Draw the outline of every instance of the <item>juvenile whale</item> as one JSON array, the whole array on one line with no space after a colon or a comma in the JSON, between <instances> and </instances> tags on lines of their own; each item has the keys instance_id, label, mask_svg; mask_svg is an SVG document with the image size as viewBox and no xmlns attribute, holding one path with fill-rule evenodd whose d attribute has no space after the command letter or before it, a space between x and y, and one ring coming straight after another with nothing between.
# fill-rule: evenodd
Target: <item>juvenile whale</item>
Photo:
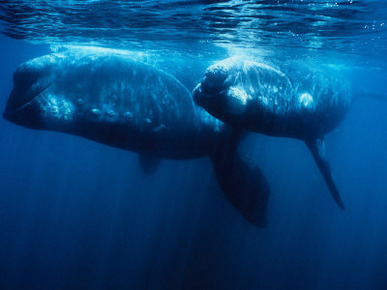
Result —
<instances>
[{"instance_id":1,"label":"juvenile whale","mask_svg":"<svg viewBox=\"0 0 387 290\"><path fill-rule=\"evenodd\" d=\"M236 128L249 130L273 136L289 137L303 140L310 150L323 176L334 199L340 208L344 209L344 204L332 177L328 162L323 157L323 137L338 125L345 115L352 101L352 90L349 82L334 71L327 72L322 69L308 67L302 64L296 64L284 69L285 73L269 65L239 58L229 58L213 65L208 68L202 81L193 91L194 101L214 116Z\"/></svg>"},{"instance_id":2,"label":"juvenile whale","mask_svg":"<svg viewBox=\"0 0 387 290\"><path fill-rule=\"evenodd\" d=\"M266 225L266 210L269 194L269 188L265 179L257 166L251 163L249 159L236 151L240 137L238 133L229 126L213 117L193 102L191 94L186 87L171 75L153 67L134 60L124 53L108 51L91 52L84 50L71 50L63 53L55 53L34 59L20 65L13 76L14 86L9 98L3 115L8 121L33 129L57 131L81 136L104 144L139 153L141 164L145 172L152 172L157 165L160 158L177 159L188 159L209 156L214 166L215 174L221 188L227 197L244 218L256 225L262 227Z\"/></svg>"}]
</instances>

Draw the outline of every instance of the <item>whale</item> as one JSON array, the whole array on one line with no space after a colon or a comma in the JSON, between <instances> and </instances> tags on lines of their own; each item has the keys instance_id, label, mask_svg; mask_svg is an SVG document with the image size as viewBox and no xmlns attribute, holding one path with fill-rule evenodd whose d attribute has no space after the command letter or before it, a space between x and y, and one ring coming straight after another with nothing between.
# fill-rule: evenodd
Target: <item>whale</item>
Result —
<instances>
[{"instance_id":1,"label":"whale","mask_svg":"<svg viewBox=\"0 0 387 290\"><path fill-rule=\"evenodd\" d=\"M78 136L110 146L129 151L138 153L140 164L145 174L150 174L155 171L160 160L165 159L182 160L209 157L213 165L215 176L221 189L232 204L247 221L258 227L265 227L267 206L270 190L267 181L257 165L252 163L249 157L240 153L237 148L242 137L239 131L212 116L194 102L190 91L173 76L155 67L136 60L126 53L121 51L103 50L71 49L64 52L53 53L35 58L19 65L13 76L13 89L10 94L3 115L8 121L30 129L54 131Z\"/></svg>"},{"instance_id":2,"label":"whale","mask_svg":"<svg viewBox=\"0 0 387 290\"><path fill-rule=\"evenodd\" d=\"M294 138L304 141L311 153L325 181L332 196L339 207L344 210L345 206L341 197L337 186L333 179L329 163L324 156L324 136L336 128L343 119L353 100L353 90L349 81L337 71L309 65L303 63L286 66L281 70L266 63L238 57L232 57L221 61L207 68L204 78L193 90L193 97L195 102L215 117L240 130L247 130L272 136Z\"/></svg>"}]
</instances>

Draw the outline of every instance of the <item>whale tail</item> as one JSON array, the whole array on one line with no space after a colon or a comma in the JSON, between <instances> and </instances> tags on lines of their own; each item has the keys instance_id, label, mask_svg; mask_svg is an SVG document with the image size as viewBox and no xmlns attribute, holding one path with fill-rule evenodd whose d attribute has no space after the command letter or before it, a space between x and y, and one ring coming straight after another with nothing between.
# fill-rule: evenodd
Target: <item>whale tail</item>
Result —
<instances>
[{"instance_id":1,"label":"whale tail","mask_svg":"<svg viewBox=\"0 0 387 290\"><path fill-rule=\"evenodd\" d=\"M338 206L343 210L345 210L345 206L341 198L337 187L333 179L330 168L329 163L324 159L323 154L323 141L320 139L305 141L305 143L309 149L320 171L321 172L333 198Z\"/></svg>"},{"instance_id":2,"label":"whale tail","mask_svg":"<svg viewBox=\"0 0 387 290\"><path fill-rule=\"evenodd\" d=\"M266 179L257 165L252 163L250 157L238 152L239 135L234 137L232 142L219 148L211 157L216 178L220 187L228 199L232 204L244 218L255 226L263 228L266 226L266 214L270 190L268 183Z\"/></svg>"}]
</instances>

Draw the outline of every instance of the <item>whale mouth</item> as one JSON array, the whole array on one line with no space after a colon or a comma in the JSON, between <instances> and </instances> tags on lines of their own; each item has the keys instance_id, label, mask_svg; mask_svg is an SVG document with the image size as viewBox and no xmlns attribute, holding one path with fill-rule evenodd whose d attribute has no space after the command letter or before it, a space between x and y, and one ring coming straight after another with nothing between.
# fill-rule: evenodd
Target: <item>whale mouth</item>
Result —
<instances>
[{"instance_id":1,"label":"whale mouth","mask_svg":"<svg viewBox=\"0 0 387 290\"><path fill-rule=\"evenodd\" d=\"M35 100L38 98L53 84L54 80L41 80L38 76L34 76L30 74L22 73L15 73L14 78L14 87L9 96L3 115L5 119L11 122L31 128L40 128L42 124L40 117L39 103Z\"/></svg>"},{"instance_id":2,"label":"whale mouth","mask_svg":"<svg viewBox=\"0 0 387 290\"><path fill-rule=\"evenodd\" d=\"M10 95L8 100L7 103L4 113L3 112L4 117L11 116L15 114L29 104L40 95L45 89L40 92L36 92L36 93L29 92L23 95L22 93L22 96L18 90L13 90Z\"/></svg>"},{"instance_id":3,"label":"whale mouth","mask_svg":"<svg viewBox=\"0 0 387 290\"><path fill-rule=\"evenodd\" d=\"M46 90L43 90L34 94L27 94L22 96L18 95L18 92L14 90L11 93L9 98L5 109L3 113L3 117L7 120L13 123L21 125L33 129L38 129L42 127L42 121L40 118L40 112L38 102L34 101Z\"/></svg>"},{"instance_id":4,"label":"whale mouth","mask_svg":"<svg viewBox=\"0 0 387 290\"><path fill-rule=\"evenodd\" d=\"M14 87L9 96L3 116L8 120L28 106L37 98L44 92L55 82L56 78L48 78L42 77L41 73L31 70L26 70L20 69L14 73L13 79Z\"/></svg>"},{"instance_id":5,"label":"whale mouth","mask_svg":"<svg viewBox=\"0 0 387 290\"><path fill-rule=\"evenodd\" d=\"M51 63L46 64L46 63L42 61L34 60L21 64L13 74L13 82L14 86L9 96L4 113L5 117L15 114L29 104L39 96L57 80L58 74L53 73Z\"/></svg>"}]
</instances>

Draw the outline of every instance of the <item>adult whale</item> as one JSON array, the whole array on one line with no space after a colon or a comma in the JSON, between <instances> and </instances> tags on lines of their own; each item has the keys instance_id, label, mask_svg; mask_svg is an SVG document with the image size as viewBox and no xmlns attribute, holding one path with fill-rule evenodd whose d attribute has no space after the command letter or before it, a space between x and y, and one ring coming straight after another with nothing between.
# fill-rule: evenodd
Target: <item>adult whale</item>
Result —
<instances>
[{"instance_id":1,"label":"adult whale","mask_svg":"<svg viewBox=\"0 0 387 290\"><path fill-rule=\"evenodd\" d=\"M334 199L341 209L345 208L336 185L333 180L328 162L323 157L323 141L324 135L334 129L343 118L352 100L352 90L348 81L333 71L326 72L322 69L308 67L303 64L294 64L288 68L284 68L285 73L266 64L233 57L219 62L208 68L202 81L194 90L193 94L196 102L214 116L236 127L274 136L289 137L303 140L311 152L323 176Z\"/></svg>"},{"instance_id":2,"label":"adult whale","mask_svg":"<svg viewBox=\"0 0 387 290\"><path fill-rule=\"evenodd\" d=\"M256 225L262 227L266 225L266 210L269 194L269 188L265 179L257 166L253 165L247 157L241 155L237 150L239 135L227 125L213 117L194 103L190 92L174 77L153 67L134 60L124 53L109 50L93 51L78 49L60 53L55 53L34 59L20 65L14 74L14 86L6 106L4 116L7 120L32 129L51 130L77 135L112 146L139 153L141 165L146 172L151 172L156 166L160 158L179 159L197 158L207 156L211 158L218 183L227 197L244 218Z\"/></svg>"}]
</instances>

